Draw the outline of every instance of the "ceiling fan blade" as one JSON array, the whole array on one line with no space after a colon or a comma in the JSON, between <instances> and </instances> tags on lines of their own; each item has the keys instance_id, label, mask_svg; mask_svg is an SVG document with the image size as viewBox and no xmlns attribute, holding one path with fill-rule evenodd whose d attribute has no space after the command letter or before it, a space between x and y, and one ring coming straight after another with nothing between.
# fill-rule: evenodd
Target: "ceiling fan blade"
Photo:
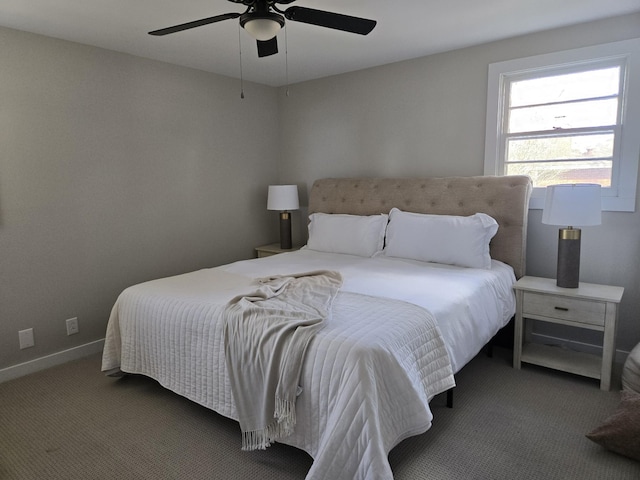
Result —
<instances>
[{"instance_id":1,"label":"ceiling fan blade","mask_svg":"<svg viewBox=\"0 0 640 480\"><path fill-rule=\"evenodd\" d=\"M161 36L178 32L210 24L229 19L238 18L241 13L228 13L226 14L218 15L216 16L185 23L177 25L148 32L150 35Z\"/></svg>"},{"instance_id":2,"label":"ceiling fan blade","mask_svg":"<svg viewBox=\"0 0 640 480\"><path fill-rule=\"evenodd\" d=\"M258 57L264 57L276 54L278 53L278 49L277 38L273 37L271 40L263 41L257 40Z\"/></svg>"},{"instance_id":3,"label":"ceiling fan blade","mask_svg":"<svg viewBox=\"0 0 640 480\"><path fill-rule=\"evenodd\" d=\"M292 6L285 10L284 15L288 20L301 22L362 35L366 35L371 32L378 22L372 20L340 14L302 7Z\"/></svg>"}]
</instances>

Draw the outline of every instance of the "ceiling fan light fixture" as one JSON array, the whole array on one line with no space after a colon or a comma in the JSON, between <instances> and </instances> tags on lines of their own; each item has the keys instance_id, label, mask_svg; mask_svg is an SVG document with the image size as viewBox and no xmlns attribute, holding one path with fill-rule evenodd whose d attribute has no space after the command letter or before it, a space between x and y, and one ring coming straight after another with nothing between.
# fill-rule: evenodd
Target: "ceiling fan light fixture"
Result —
<instances>
[{"instance_id":1,"label":"ceiling fan light fixture","mask_svg":"<svg viewBox=\"0 0 640 480\"><path fill-rule=\"evenodd\" d=\"M264 13L250 12L240 16L240 24L251 36L257 40L264 41L270 40L276 36L285 23L283 16L272 12Z\"/></svg>"}]
</instances>

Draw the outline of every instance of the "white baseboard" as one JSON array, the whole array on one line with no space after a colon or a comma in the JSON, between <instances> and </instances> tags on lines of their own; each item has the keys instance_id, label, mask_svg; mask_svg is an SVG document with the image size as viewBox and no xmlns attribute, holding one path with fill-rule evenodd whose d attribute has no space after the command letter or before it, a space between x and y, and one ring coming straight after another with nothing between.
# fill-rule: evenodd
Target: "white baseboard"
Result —
<instances>
[{"instance_id":1,"label":"white baseboard","mask_svg":"<svg viewBox=\"0 0 640 480\"><path fill-rule=\"evenodd\" d=\"M100 339L86 344L42 357L26 362L2 369L0 369L0 383L17 378L77 359L102 351L104 346L104 339Z\"/></svg>"},{"instance_id":2,"label":"white baseboard","mask_svg":"<svg viewBox=\"0 0 640 480\"><path fill-rule=\"evenodd\" d=\"M553 345L562 346L572 350L598 355L602 355L602 346L579 342L567 339L531 332L531 341L537 343L548 345ZM628 351L620 350L616 349L614 359L614 363L624 363L629 353Z\"/></svg>"}]
</instances>

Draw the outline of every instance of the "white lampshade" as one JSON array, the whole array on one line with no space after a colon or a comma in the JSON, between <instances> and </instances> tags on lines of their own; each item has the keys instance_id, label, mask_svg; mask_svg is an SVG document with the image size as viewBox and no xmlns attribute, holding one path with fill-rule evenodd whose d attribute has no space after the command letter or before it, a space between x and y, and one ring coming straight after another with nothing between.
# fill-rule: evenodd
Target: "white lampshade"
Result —
<instances>
[{"instance_id":1,"label":"white lampshade","mask_svg":"<svg viewBox=\"0 0 640 480\"><path fill-rule=\"evenodd\" d=\"M559 185L551 185L546 188L545 203L542 218L544 224L567 226L591 226L601 224L601 186L597 184L561 184Z\"/></svg>"},{"instance_id":2,"label":"white lampshade","mask_svg":"<svg viewBox=\"0 0 640 480\"><path fill-rule=\"evenodd\" d=\"M247 21L243 26L244 28L255 40L266 41L272 39L277 35L281 28L280 23L270 18L258 18Z\"/></svg>"},{"instance_id":3,"label":"white lampshade","mask_svg":"<svg viewBox=\"0 0 640 480\"><path fill-rule=\"evenodd\" d=\"M297 185L271 185L268 189L268 193L267 210L273 210L284 211L297 210L299 206L298 192Z\"/></svg>"}]
</instances>

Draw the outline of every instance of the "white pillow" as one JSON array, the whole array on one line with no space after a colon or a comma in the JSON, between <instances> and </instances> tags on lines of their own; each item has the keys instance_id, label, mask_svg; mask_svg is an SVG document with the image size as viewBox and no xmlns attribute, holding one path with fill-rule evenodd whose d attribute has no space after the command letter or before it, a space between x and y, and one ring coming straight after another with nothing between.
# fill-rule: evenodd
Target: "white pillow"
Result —
<instances>
[{"instance_id":1,"label":"white pillow","mask_svg":"<svg viewBox=\"0 0 640 480\"><path fill-rule=\"evenodd\" d=\"M488 269L492 266L489 250L489 242L498 230L498 225L494 218L480 212L467 217L461 216L422 214L405 212L393 207L390 213L384 255L467 267Z\"/></svg>"},{"instance_id":2,"label":"white pillow","mask_svg":"<svg viewBox=\"0 0 640 480\"><path fill-rule=\"evenodd\" d=\"M326 252L348 254L370 257L383 249L385 231L388 220L388 215L384 214L369 216L362 216L342 214L334 214L314 213L309 216L310 222L308 227L309 237L307 245L308 249Z\"/></svg>"}]
</instances>

